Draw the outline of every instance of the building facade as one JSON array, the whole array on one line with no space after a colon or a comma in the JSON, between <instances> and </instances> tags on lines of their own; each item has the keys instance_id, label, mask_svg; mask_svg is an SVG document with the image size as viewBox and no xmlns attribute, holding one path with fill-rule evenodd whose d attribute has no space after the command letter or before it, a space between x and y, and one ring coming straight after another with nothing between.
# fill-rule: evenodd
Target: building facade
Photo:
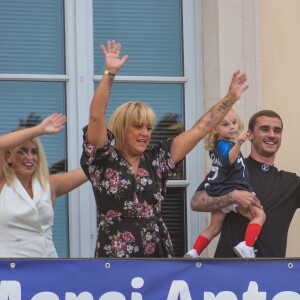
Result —
<instances>
[{"instance_id":1,"label":"building facade","mask_svg":"<svg viewBox=\"0 0 300 300\"><path fill-rule=\"evenodd\" d=\"M296 160L286 160L286 157L295 157L300 144L292 134L297 126L297 115L299 104L296 98L297 76L300 65L296 47L300 42L296 32L299 20L300 5L297 0L288 0L285 4L278 0L154 0L150 1L138 0L125 1L119 0L60 0L42 1L2 0L0 4L0 135L22 125L33 125L52 112L61 112L67 115L68 121L65 131L56 136L43 137L42 141L53 172L76 168L81 154L82 128L88 123L89 105L95 88L101 79L104 67L100 47L108 39L115 39L123 44L122 54L129 54L129 60L116 78L109 107L109 113L122 102L129 100L139 100L149 103L156 112L159 135L164 137L177 133L169 129L179 124L176 128L190 128L202 114L226 94L232 73L238 68L247 72L250 86L237 108L245 123L255 111L264 108L273 109L279 112L285 122L284 139L278 158L278 167L300 173ZM199 232L206 226L210 214L190 212L189 201L210 165L202 141L187 157L179 168L177 176L168 182L168 197L164 209L164 217L171 233L177 256L182 256L191 245ZM96 234L95 204L91 187L88 183L56 201L54 235L60 257L93 257ZM288 255L297 256L300 246L294 229L297 225L297 215L290 236ZM213 257L214 247L213 243L203 255ZM249 145L244 148L245 156L249 151Z\"/></svg>"}]
</instances>

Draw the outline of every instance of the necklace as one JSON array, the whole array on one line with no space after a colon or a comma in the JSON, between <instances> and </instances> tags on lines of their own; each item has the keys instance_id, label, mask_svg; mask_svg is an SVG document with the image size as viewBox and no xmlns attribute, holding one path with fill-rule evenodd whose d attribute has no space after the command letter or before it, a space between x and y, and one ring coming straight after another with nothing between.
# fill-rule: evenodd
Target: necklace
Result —
<instances>
[{"instance_id":1,"label":"necklace","mask_svg":"<svg viewBox=\"0 0 300 300\"><path fill-rule=\"evenodd\" d=\"M141 156L139 156L133 160L132 161L131 163L128 159L128 162L132 165L133 165L137 162L139 161Z\"/></svg>"},{"instance_id":2,"label":"necklace","mask_svg":"<svg viewBox=\"0 0 300 300\"><path fill-rule=\"evenodd\" d=\"M141 155L138 155L137 158L134 159L134 162L138 161L139 159L140 161Z\"/></svg>"},{"instance_id":3,"label":"necklace","mask_svg":"<svg viewBox=\"0 0 300 300\"><path fill-rule=\"evenodd\" d=\"M128 159L128 158L123 152L122 154L125 159L126 160L132 165L133 165L140 160L141 156L142 155L139 155L135 158L131 160L132 159Z\"/></svg>"}]
</instances>

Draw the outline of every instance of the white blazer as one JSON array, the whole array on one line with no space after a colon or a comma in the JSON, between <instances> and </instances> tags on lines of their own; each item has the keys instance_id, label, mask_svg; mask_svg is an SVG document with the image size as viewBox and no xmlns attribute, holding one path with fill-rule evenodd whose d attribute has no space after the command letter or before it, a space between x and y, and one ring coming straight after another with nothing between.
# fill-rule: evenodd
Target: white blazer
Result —
<instances>
[{"instance_id":1,"label":"white blazer","mask_svg":"<svg viewBox=\"0 0 300 300\"><path fill-rule=\"evenodd\" d=\"M5 183L0 194L0 258L9 258L20 257L25 258L58 257L53 241L52 234L52 230L54 214L51 199L50 185L48 183L46 191L43 190L38 180L34 178L33 185L33 200L28 194L19 180L15 178L13 186L9 186Z\"/></svg>"}]
</instances>

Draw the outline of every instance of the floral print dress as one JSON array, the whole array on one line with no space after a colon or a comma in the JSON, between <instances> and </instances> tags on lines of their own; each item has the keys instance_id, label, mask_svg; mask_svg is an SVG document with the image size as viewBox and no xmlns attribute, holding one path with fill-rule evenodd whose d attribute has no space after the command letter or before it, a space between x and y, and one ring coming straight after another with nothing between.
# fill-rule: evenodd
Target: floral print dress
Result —
<instances>
[{"instance_id":1,"label":"floral print dress","mask_svg":"<svg viewBox=\"0 0 300 300\"><path fill-rule=\"evenodd\" d=\"M138 172L135 176L133 168L115 147L115 138L111 132L107 130L108 140L104 148L97 148L87 143L86 138L87 125L83 130L83 151L81 159L81 166L92 184L97 207L97 218L98 234L95 252L95 257L117 257L121 258L138 257L174 257L174 252L170 237L166 226L162 219L161 212L161 206L166 196L166 183L169 175L175 172L175 166L170 155L171 138L146 150L141 157Z\"/></svg>"}]
</instances>

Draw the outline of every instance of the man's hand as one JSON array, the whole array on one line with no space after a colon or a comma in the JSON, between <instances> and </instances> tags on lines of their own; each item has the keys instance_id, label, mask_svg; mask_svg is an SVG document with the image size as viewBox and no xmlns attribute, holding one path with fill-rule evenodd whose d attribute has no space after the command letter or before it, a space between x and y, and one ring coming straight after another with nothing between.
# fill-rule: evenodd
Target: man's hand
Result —
<instances>
[{"instance_id":1,"label":"man's hand","mask_svg":"<svg viewBox=\"0 0 300 300\"><path fill-rule=\"evenodd\" d=\"M236 204L240 207L247 209L251 206L255 206L262 209L262 205L261 205L259 200L255 194L254 193L242 190L235 190L229 194L228 195L232 200L232 202Z\"/></svg>"},{"instance_id":2,"label":"man's hand","mask_svg":"<svg viewBox=\"0 0 300 300\"><path fill-rule=\"evenodd\" d=\"M235 101L235 102L239 100L243 93L247 90L249 86L247 83L247 78L246 73L241 73L239 69L233 74L232 79L229 88L227 96Z\"/></svg>"},{"instance_id":3,"label":"man's hand","mask_svg":"<svg viewBox=\"0 0 300 300\"><path fill-rule=\"evenodd\" d=\"M263 208L259 200L255 194L247 191L239 190L234 190L234 191L229 194L229 195L232 200L237 206L237 211L243 215L247 217L250 216L255 217L255 212L253 208L258 207L259 209L263 209Z\"/></svg>"}]
</instances>

